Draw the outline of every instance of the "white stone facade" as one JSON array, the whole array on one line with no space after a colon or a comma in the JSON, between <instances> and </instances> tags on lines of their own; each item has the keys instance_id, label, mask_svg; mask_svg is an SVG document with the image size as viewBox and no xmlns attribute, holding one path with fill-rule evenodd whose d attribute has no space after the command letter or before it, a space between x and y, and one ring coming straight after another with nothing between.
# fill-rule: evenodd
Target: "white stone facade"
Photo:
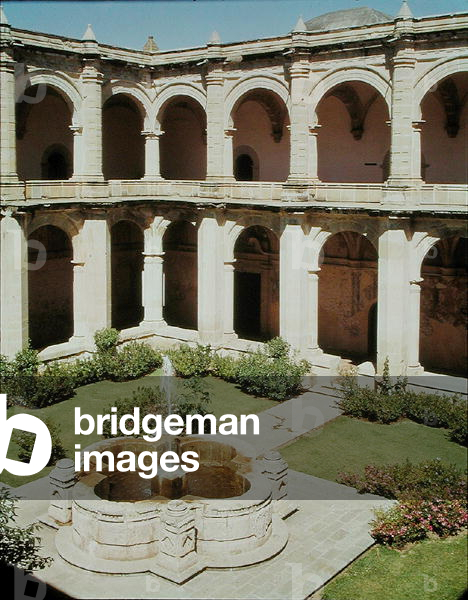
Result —
<instances>
[{"instance_id":1,"label":"white stone facade","mask_svg":"<svg viewBox=\"0 0 468 600\"><path fill-rule=\"evenodd\" d=\"M114 324L119 291L130 296L126 308L142 305L138 318L121 318L122 339L142 338L165 344L199 341L227 351L241 351L279 333L320 372L339 367L341 357L375 361L379 373L387 357L392 374L419 374L425 370L462 373L466 361L463 247L468 187L468 13L416 19L402 14L393 22L326 32L295 31L285 36L233 44L212 41L203 47L169 52L134 51L99 44L88 35L82 41L15 29L7 23L0 24L1 40L1 353L13 356L52 313L69 322L59 343L37 343L45 360L93 351L92 336L97 329ZM31 244L46 248L45 267L31 270ZM245 336L238 322L246 314L253 333ZM257 308L243 313L247 288ZM421 273L423 262L433 248L436 262ZM179 221L186 223L170 239L165 234ZM67 281L71 287L67 305L61 296ZM127 221L118 237L115 225ZM123 162L124 177L114 177ZM49 241L57 252L47 256ZM172 295L167 281L175 281Z\"/></svg>"}]
</instances>

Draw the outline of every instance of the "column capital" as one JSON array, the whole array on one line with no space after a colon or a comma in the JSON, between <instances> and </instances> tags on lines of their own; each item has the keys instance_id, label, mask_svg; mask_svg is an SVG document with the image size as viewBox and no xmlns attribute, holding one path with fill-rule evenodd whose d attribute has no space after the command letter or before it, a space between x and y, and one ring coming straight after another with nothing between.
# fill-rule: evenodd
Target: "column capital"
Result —
<instances>
[{"instance_id":1,"label":"column capital","mask_svg":"<svg viewBox=\"0 0 468 600\"><path fill-rule=\"evenodd\" d=\"M221 69L217 69L208 72L205 77L206 84L209 85L223 85L224 83L224 73Z\"/></svg>"},{"instance_id":2,"label":"column capital","mask_svg":"<svg viewBox=\"0 0 468 600\"><path fill-rule=\"evenodd\" d=\"M80 125L70 125L69 128L74 136L77 136L82 135L83 131L83 127Z\"/></svg>"},{"instance_id":3,"label":"column capital","mask_svg":"<svg viewBox=\"0 0 468 600\"><path fill-rule=\"evenodd\" d=\"M229 128L224 129L224 133L225 137L230 138L228 137L233 137L237 129L233 127Z\"/></svg>"},{"instance_id":4,"label":"column capital","mask_svg":"<svg viewBox=\"0 0 468 600\"><path fill-rule=\"evenodd\" d=\"M95 84L102 85L104 78L103 74L98 70L96 65L92 64L85 64L82 70L81 75L81 79L84 84Z\"/></svg>"},{"instance_id":5,"label":"column capital","mask_svg":"<svg viewBox=\"0 0 468 600\"><path fill-rule=\"evenodd\" d=\"M155 139L159 139L159 137L163 135L165 132L161 130L156 131L152 131L146 130L148 131L142 131L141 134L143 136L148 140Z\"/></svg>"}]
</instances>

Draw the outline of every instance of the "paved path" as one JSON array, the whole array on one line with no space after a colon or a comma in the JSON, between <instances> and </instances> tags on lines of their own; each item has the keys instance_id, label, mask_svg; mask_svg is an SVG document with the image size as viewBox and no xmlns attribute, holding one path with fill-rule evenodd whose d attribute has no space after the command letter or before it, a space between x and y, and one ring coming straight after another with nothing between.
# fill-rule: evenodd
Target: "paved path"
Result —
<instances>
[{"instance_id":1,"label":"paved path","mask_svg":"<svg viewBox=\"0 0 468 600\"><path fill-rule=\"evenodd\" d=\"M336 406L336 396L334 391L328 387L324 387L321 383L315 385L310 391L306 392L295 398L282 402L267 410L259 413L260 429L260 436L244 436L247 443L252 444L259 455L267 451L279 448L310 431L321 426L340 415L341 411Z\"/></svg>"}]
</instances>

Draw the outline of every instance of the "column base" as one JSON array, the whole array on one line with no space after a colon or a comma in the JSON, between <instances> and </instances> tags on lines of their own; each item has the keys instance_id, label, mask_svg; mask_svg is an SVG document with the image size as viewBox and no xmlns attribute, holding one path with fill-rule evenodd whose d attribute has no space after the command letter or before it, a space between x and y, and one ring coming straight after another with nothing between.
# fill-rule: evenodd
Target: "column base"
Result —
<instances>
[{"instance_id":1,"label":"column base","mask_svg":"<svg viewBox=\"0 0 468 600\"><path fill-rule=\"evenodd\" d=\"M400 188L402 187L417 188L422 186L424 182L421 178L401 177L390 177L386 183L388 187L393 187Z\"/></svg>"}]
</instances>

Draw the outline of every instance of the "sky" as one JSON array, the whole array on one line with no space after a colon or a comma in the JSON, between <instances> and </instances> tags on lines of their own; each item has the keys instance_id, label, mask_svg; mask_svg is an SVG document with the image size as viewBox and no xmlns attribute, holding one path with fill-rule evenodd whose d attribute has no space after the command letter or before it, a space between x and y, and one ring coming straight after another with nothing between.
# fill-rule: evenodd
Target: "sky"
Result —
<instances>
[{"instance_id":1,"label":"sky","mask_svg":"<svg viewBox=\"0 0 468 600\"><path fill-rule=\"evenodd\" d=\"M91 23L98 42L141 50L149 35L153 35L160 49L165 50L205 45L214 30L219 32L222 42L232 42L286 34L292 29L300 15L306 20L327 12L361 6L368 6L394 16L401 6L401 0L155 0L144 2L138 0L97 2L76 0L47 2L39 0L32 2L25 1L3 0L4 10L11 25L18 28L55 34L81 39L87 25ZM468 11L468 0L408 0L415 17Z\"/></svg>"}]
</instances>

